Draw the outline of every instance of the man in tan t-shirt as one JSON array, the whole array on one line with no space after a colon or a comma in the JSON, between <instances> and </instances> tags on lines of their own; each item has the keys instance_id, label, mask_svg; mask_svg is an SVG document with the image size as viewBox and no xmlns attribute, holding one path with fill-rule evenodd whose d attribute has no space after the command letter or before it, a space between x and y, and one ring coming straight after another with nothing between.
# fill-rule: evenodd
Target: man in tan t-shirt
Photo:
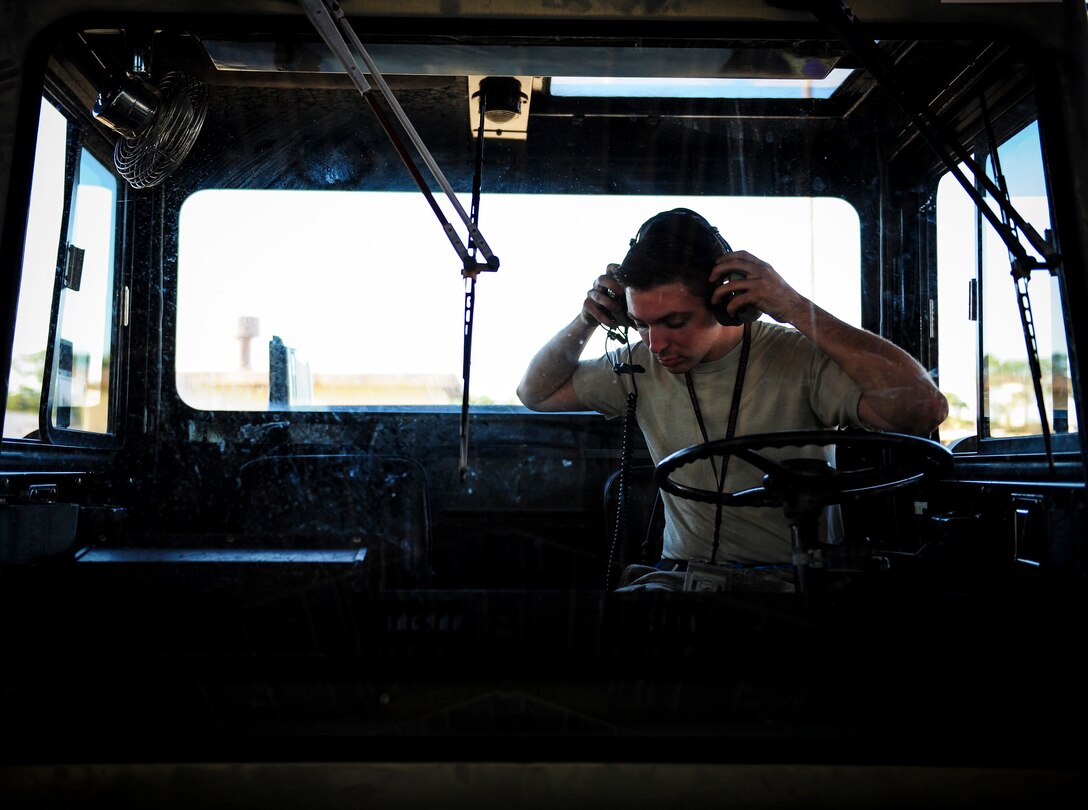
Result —
<instances>
[{"instance_id":1,"label":"man in tan t-shirt","mask_svg":"<svg viewBox=\"0 0 1088 810\"><path fill-rule=\"evenodd\" d=\"M596 410L610 417L623 413L629 392L638 389L638 420L655 464L677 449L726 436L727 417L735 416L735 435L855 425L921 435L931 433L947 415L947 403L924 369L906 353L878 336L843 323L792 289L771 266L745 251L733 251L701 216L683 208L657 215L642 226L623 262L595 280L576 318L536 353L517 391L524 405L538 411ZM717 562L784 563L790 560L790 530L780 510L749 508L726 510ZM710 559L715 507L665 496L664 560ZM600 359L580 361L582 348L597 325L613 328L627 319L638 331L642 342ZM760 485L761 472L741 462L729 463L724 492ZM681 470L678 480L705 489L719 489L715 466L705 461ZM766 322L742 323L735 316L759 309L787 327ZM644 367L644 374L615 374L613 369L618 362ZM739 382L741 392L736 408L731 403Z\"/></svg>"}]
</instances>

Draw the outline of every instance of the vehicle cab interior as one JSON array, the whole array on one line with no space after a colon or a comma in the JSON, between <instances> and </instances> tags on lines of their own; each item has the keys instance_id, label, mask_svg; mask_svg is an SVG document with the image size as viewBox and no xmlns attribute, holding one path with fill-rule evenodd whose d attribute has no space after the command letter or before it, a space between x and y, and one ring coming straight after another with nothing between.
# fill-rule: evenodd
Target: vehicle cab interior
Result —
<instances>
[{"instance_id":1,"label":"vehicle cab interior","mask_svg":"<svg viewBox=\"0 0 1088 810\"><path fill-rule=\"evenodd\" d=\"M905 801L1057 802L1083 786L1083 744L1067 740L1088 718L1081 623L1088 614L1084 416L1088 317L1087 13L1082 2L915 2L795 0L678 3L268 0L76 1L2 5L0 48L0 590L4 635L0 703L7 751L0 796L77 803L93 795L155 797L183 807L233 789L245 804L338 806L365 791L382 807L422 797L434 804L545 807L563 799L639 807L678 797L696 806ZM948 401L948 417L926 437L856 429L752 435L700 442L656 465L633 419L582 411L534 413L517 399L518 383L538 349L577 314L594 279L623 258L646 219L677 207L697 211L733 246L771 263L791 287L846 324L880 335L915 359ZM661 558L660 491L733 508L783 510L795 527L788 588L766 589L693 565L680 592L617 592L624 568ZM691 491L678 469L731 455L765 474L759 492ZM599 328L581 357L626 351L639 333ZM781 460L804 448L818 448L819 463Z\"/></svg>"}]
</instances>

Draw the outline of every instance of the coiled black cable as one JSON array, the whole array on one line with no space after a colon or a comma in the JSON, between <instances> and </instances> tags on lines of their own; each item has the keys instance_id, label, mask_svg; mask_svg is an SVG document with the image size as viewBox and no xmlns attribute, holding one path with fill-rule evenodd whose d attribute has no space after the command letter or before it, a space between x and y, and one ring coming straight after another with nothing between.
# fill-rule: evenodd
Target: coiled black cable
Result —
<instances>
[{"instance_id":1,"label":"coiled black cable","mask_svg":"<svg viewBox=\"0 0 1088 810\"><path fill-rule=\"evenodd\" d=\"M616 514L613 529L613 534L605 579L605 591L611 591L613 569L623 570L625 559L624 548L627 536L628 492L631 462L633 454L632 428L636 423L637 399L637 387L627 395L621 446L620 465L617 483Z\"/></svg>"}]
</instances>

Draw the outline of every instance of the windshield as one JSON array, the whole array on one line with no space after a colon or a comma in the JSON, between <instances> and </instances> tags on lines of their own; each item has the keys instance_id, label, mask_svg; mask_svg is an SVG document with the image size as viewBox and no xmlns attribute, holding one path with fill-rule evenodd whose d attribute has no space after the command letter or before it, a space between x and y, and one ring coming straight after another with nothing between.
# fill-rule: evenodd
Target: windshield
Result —
<instances>
[{"instance_id":1,"label":"windshield","mask_svg":"<svg viewBox=\"0 0 1088 810\"><path fill-rule=\"evenodd\" d=\"M420 195L415 193L207 190L186 200L180 215L177 350L177 389L186 403L201 409L265 410L269 402L269 342L276 336L295 352L295 363L309 366L310 391L296 407L461 405L464 289L458 260ZM736 248L748 250L783 268L791 284L849 323L860 325L860 236L858 215L847 202L828 198L739 198L494 194L483 199L480 222L502 260L501 270L478 278L470 394L474 405L518 405L515 389L534 351L576 312L587 281L623 257L639 223L663 209L695 207L718 226ZM602 353L606 343L600 329L584 353Z\"/></svg>"}]
</instances>

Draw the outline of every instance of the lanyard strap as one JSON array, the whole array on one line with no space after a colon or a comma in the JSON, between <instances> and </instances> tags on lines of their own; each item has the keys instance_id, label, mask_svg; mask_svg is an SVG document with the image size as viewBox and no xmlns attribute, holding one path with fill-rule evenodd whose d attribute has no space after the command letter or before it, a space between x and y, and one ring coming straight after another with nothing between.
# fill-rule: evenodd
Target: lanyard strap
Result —
<instances>
[{"instance_id":1,"label":"lanyard strap","mask_svg":"<svg viewBox=\"0 0 1088 810\"><path fill-rule=\"evenodd\" d=\"M730 439L734 436L738 417L742 390L745 377L751 343L751 323L745 323L743 328L742 347L737 369L725 439ZM685 377L691 402L704 443L709 443L709 438L699 404L691 374L685 372ZM718 549L722 514L722 504L720 499L717 506L711 563L715 562ZM724 491L726 473L730 457L726 454L723 458L722 468L719 475L714 459L710 459L718 485L719 493Z\"/></svg>"},{"instance_id":2,"label":"lanyard strap","mask_svg":"<svg viewBox=\"0 0 1088 810\"><path fill-rule=\"evenodd\" d=\"M738 364L731 405L727 425L726 440L734 436L738 417L741 396L751 344L751 323L745 323L744 328L741 353ZM704 443L710 441L702 415L691 374L685 372L685 378L694 412Z\"/></svg>"}]
</instances>

